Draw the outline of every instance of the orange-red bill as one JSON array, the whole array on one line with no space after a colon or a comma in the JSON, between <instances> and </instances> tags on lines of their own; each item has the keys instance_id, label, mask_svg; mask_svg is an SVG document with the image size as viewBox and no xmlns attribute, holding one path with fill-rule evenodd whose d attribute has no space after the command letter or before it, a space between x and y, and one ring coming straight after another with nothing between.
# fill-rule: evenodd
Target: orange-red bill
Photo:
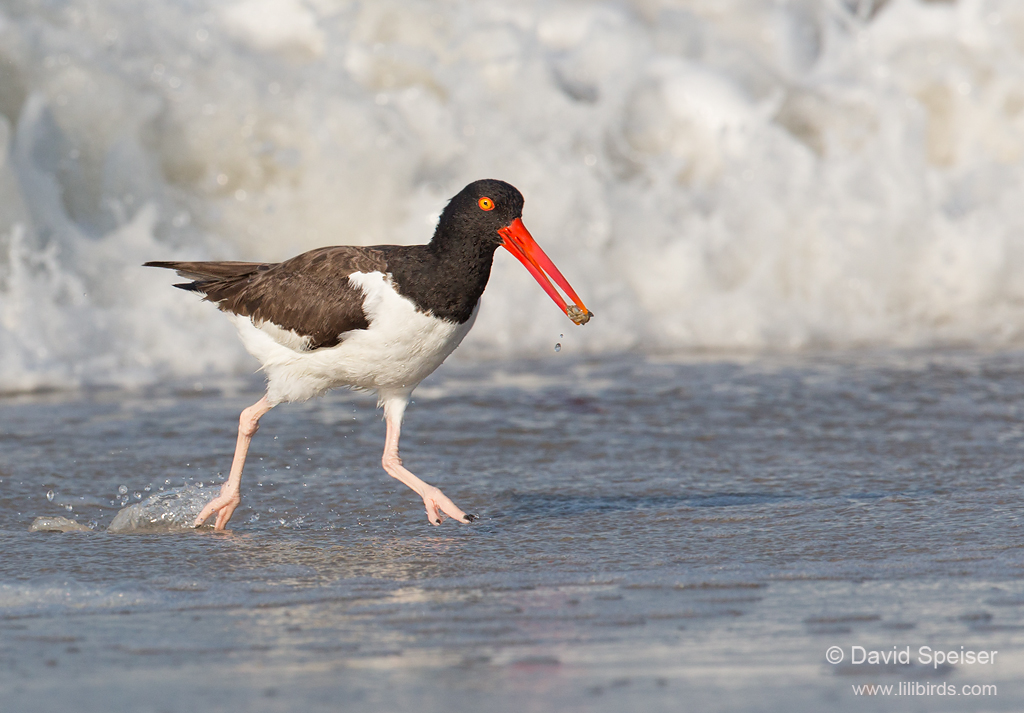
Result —
<instances>
[{"instance_id":1,"label":"orange-red bill","mask_svg":"<svg viewBox=\"0 0 1024 713\"><path fill-rule=\"evenodd\" d=\"M498 230L503 240L502 245L521 262L564 313L575 323L581 325L587 323L593 315L584 305L574 290L555 265L539 246L518 217L507 226ZM574 304L570 305L551 281L557 284Z\"/></svg>"}]
</instances>

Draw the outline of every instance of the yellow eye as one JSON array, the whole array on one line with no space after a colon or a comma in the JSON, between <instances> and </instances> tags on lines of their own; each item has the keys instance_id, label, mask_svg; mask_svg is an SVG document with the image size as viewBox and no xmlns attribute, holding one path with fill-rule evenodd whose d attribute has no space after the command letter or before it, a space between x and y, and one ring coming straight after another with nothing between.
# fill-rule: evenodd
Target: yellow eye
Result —
<instances>
[{"instance_id":1,"label":"yellow eye","mask_svg":"<svg viewBox=\"0 0 1024 713\"><path fill-rule=\"evenodd\" d=\"M481 209L485 211L489 211L494 209L495 205L493 201L488 197L483 197L479 199L478 204Z\"/></svg>"}]
</instances>

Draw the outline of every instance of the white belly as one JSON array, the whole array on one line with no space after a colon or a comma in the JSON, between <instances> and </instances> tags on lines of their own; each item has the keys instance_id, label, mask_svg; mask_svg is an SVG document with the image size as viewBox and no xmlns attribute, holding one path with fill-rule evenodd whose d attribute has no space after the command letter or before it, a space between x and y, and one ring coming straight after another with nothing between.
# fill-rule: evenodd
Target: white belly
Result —
<instances>
[{"instance_id":1,"label":"white belly","mask_svg":"<svg viewBox=\"0 0 1024 713\"><path fill-rule=\"evenodd\" d=\"M257 326L249 317L231 315L247 350L259 360L268 378L268 399L272 405L287 401L302 401L339 386L389 393L408 393L439 366L461 342L474 323L477 311L463 324L455 324L419 312L412 301L398 294L384 273L353 273L349 278L353 284L362 288L366 296L363 307L371 327L365 330L352 330L337 346L310 351L302 351L303 339L298 335L268 323Z\"/></svg>"}]
</instances>

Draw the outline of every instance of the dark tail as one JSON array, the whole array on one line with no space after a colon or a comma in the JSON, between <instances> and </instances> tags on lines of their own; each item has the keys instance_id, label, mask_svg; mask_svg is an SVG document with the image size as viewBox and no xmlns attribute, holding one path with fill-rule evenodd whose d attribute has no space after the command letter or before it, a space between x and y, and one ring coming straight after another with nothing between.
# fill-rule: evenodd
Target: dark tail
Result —
<instances>
[{"instance_id":1,"label":"dark tail","mask_svg":"<svg viewBox=\"0 0 1024 713\"><path fill-rule=\"evenodd\" d=\"M210 262L148 261L142 266L172 269L180 276L193 281L185 283L180 283L173 285L180 289L207 294L218 288L222 289L246 280L252 275L270 266L263 263L226 261Z\"/></svg>"}]
</instances>

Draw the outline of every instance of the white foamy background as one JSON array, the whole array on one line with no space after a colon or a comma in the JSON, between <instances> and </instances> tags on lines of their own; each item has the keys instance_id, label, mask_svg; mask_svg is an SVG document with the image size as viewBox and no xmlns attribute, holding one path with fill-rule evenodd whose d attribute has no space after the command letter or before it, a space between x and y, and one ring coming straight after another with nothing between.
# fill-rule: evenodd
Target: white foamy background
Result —
<instances>
[{"instance_id":1,"label":"white foamy background","mask_svg":"<svg viewBox=\"0 0 1024 713\"><path fill-rule=\"evenodd\" d=\"M959 344L993 347L1019 344L1024 334L1024 6L1019 0L641 0L617 2L490 0L462 3L375 0L69 1L6 0L0 7L0 391L93 384L141 384L164 378L251 371L254 365L217 309L171 287L171 274L139 267L148 259L281 259L318 245L424 242L444 201L474 178L508 179L526 195L525 222L598 316L586 328L573 327L512 257L500 251L479 319L459 358L550 353L557 340L570 353L639 349L762 349Z\"/></svg>"}]
</instances>

